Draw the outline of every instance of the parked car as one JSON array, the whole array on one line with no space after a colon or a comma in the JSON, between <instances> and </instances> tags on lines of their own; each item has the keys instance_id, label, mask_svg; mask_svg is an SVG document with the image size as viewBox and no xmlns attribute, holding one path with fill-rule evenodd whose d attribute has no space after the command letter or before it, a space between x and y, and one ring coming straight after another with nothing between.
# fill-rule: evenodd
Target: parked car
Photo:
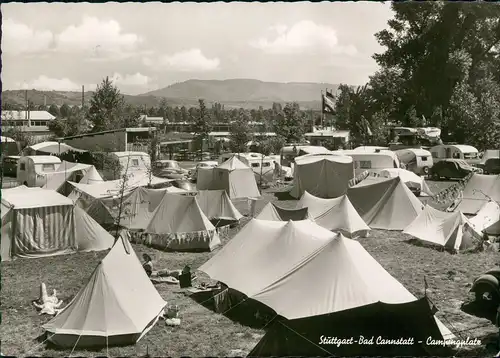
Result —
<instances>
[{"instance_id":1,"label":"parked car","mask_svg":"<svg viewBox=\"0 0 500 358\"><path fill-rule=\"evenodd\" d=\"M3 175L7 177L14 177L14 179L17 175L17 165L21 157L19 156L8 156L3 158L2 168L3 172Z\"/></svg>"},{"instance_id":2,"label":"parked car","mask_svg":"<svg viewBox=\"0 0 500 358\"><path fill-rule=\"evenodd\" d=\"M433 180L448 179L461 179L465 177L472 172L482 174L483 170L479 168L474 167L463 160L457 159L443 159L438 162L434 164L430 171L430 175Z\"/></svg>"},{"instance_id":3,"label":"parked car","mask_svg":"<svg viewBox=\"0 0 500 358\"><path fill-rule=\"evenodd\" d=\"M492 305L493 307L497 307L500 303L500 266L484 273L474 280L473 284L469 292L475 293L476 301Z\"/></svg>"},{"instance_id":4,"label":"parked car","mask_svg":"<svg viewBox=\"0 0 500 358\"><path fill-rule=\"evenodd\" d=\"M188 174L188 170L181 168L178 162L174 160L159 160L154 163L153 170L154 175L162 178L173 179L181 179L185 178Z\"/></svg>"},{"instance_id":5,"label":"parked car","mask_svg":"<svg viewBox=\"0 0 500 358\"><path fill-rule=\"evenodd\" d=\"M217 161L201 161L203 162L199 162L195 167L190 169L189 171L189 175L193 181L196 181L197 180L198 170L200 168L213 168L217 167L218 164Z\"/></svg>"},{"instance_id":6,"label":"parked car","mask_svg":"<svg viewBox=\"0 0 500 358\"><path fill-rule=\"evenodd\" d=\"M491 159L487 159L485 163L483 165L483 169L485 174L492 174L497 175L495 174L500 174L500 159L498 158L489 158Z\"/></svg>"}]
</instances>

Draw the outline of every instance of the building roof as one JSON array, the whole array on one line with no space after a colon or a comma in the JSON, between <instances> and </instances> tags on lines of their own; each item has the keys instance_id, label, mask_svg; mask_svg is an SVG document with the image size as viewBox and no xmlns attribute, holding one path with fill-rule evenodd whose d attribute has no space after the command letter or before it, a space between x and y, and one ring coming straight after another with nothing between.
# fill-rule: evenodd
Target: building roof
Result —
<instances>
[{"instance_id":1,"label":"building roof","mask_svg":"<svg viewBox=\"0 0 500 358\"><path fill-rule=\"evenodd\" d=\"M348 137L350 132L345 130L334 131L328 130L324 130L326 131L322 131L312 132L304 134L305 137Z\"/></svg>"},{"instance_id":2,"label":"building roof","mask_svg":"<svg viewBox=\"0 0 500 358\"><path fill-rule=\"evenodd\" d=\"M157 127L132 127L128 128L123 128L97 132L89 133L73 136L57 138L57 139L62 140L74 139L79 138L89 137L103 134L119 132L142 132L155 131Z\"/></svg>"},{"instance_id":3,"label":"building roof","mask_svg":"<svg viewBox=\"0 0 500 358\"><path fill-rule=\"evenodd\" d=\"M31 159L34 163L39 164L48 164L61 163L61 161L57 156L49 155L36 155L32 156L28 156L24 157L27 158Z\"/></svg>"},{"instance_id":4,"label":"building roof","mask_svg":"<svg viewBox=\"0 0 500 358\"><path fill-rule=\"evenodd\" d=\"M26 114L27 111L15 111L11 110L7 111L2 110L2 120L27 120L28 116ZM51 114L47 111L29 111L29 119L32 120L54 120L56 117Z\"/></svg>"},{"instance_id":5,"label":"building roof","mask_svg":"<svg viewBox=\"0 0 500 358\"><path fill-rule=\"evenodd\" d=\"M147 122L159 122L163 123L164 120L163 117L146 117L142 119L146 121Z\"/></svg>"}]
</instances>

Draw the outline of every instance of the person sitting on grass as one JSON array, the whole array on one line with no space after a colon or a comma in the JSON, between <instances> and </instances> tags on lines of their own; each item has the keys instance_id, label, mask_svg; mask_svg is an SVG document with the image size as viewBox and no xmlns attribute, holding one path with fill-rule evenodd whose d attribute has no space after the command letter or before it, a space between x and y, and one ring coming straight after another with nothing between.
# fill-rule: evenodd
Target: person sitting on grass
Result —
<instances>
[{"instance_id":1,"label":"person sitting on grass","mask_svg":"<svg viewBox=\"0 0 500 358\"><path fill-rule=\"evenodd\" d=\"M153 271L153 266L152 259L148 254L144 254L142 255L145 262L144 261L143 267L145 270L149 278L152 275Z\"/></svg>"}]
</instances>

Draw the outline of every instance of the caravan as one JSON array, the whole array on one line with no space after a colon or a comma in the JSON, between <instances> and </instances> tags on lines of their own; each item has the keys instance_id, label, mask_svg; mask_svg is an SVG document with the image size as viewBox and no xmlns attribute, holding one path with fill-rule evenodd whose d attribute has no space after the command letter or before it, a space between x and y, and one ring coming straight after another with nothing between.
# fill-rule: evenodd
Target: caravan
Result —
<instances>
[{"instance_id":1,"label":"caravan","mask_svg":"<svg viewBox=\"0 0 500 358\"><path fill-rule=\"evenodd\" d=\"M432 157L431 152L423 149L409 148L395 151L401 163L403 163L406 167L406 169L418 175L428 175L434 163Z\"/></svg>"},{"instance_id":2,"label":"caravan","mask_svg":"<svg viewBox=\"0 0 500 358\"><path fill-rule=\"evenodd\" d=\"M448 145L443 144L441 145L436 145L430 149L434 162L437 162L443 159L460 159L464 160L471 165L480 163L479 152L475 147L469 145L447 144Z\"/></svg>"},{"instance_id":3,"label":"caravan","mask_svg":"<svg viewBox=\"0 0 500 358\"><path fill-rule=\"evenodd\" d=\"M19 159L17 167L17 181L19 185L24 185L28 187L40 187L46 184L47 174L55 172L61 161L57 156L45 156L39 155L37 156L24 156Z\"/></svg>"},{"instance_id":4,"label":"caravan","mask_svg":"<svg viewBox=\"0 0 500 358\"><path fill-rule=\"evenodd\" d=\"M357 176L365 171L368 171L373 173L377 173L385 169L394 168L401 168L400 162L397 156L394 152L386 150L382 150L374 152L357 150L341 150L339 151L335 151L335 153L352 157L354 162L355 175Z\"/></svg>"}]
</instances>

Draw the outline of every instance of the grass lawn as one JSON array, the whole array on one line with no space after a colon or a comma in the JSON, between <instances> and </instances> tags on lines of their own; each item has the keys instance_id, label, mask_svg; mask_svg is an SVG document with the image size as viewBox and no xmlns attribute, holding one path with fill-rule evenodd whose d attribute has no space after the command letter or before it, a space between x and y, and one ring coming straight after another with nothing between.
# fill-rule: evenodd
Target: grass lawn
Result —
<instances>
[{"instance_id":1,"label":"grass lawn","mask_svg":"<svg viewBox=\"0 0 500 358\"><path fill-rule=\"evenodd\" d=\"M498 253L490 252L452 255L429 248L410 244L401 233L374 230L371 236L360 240L361 244L396 278L415 295L419 297L424 293L424 275L429 285L428 295L439 310L438 316L453 331L459 331L459 337L485 337L497 331L488 318L480 318L463 312L460 307L464 301L470 301L468 290L473 279L484 271L493 267L499 258ZM41 326L49 320L48 316L40 316L30 302L38 298L40 282L45 282L50 293L57 288L59 297L68 303L71 299L86 282L99 261L105 256L107 252L78 254L42 259L21 259L2 264L2 281L1 304L2 314L1 337L1 350L4 355L27 356L70 356L71 350L57 350L36 339L43 333ZM186 296L178 286L163 284L156 286L160 294L168 303L180 305L181 326L169 328L161 319L143 339L134 346L109 348L98 351L87 351L75 350L72 356L143 356L149 351L150 356L241 356L249 352L262 336L265 331L249 328L233 322L222 315L214 313ZM156 268L182 268L186 263L196 269L217 251L210 253L168 253L138 245L134 245L137 254L148 253L154 258ZM462 350L459 355L482 356L487 355L484 345L474 350ZM249 213L245 203L239 203L238 208L243 213ZM431 189L435 191L445 183L430 183ZM227 242L239 229L234 229L223 241ZM258 202L258 211L266 204L264 200ZM199 279L204 280L203 275L199 275ZM245 218L242 226L249 220ZM482 328L467 330L478 326Z\"/></svg>"}]
</instances>

